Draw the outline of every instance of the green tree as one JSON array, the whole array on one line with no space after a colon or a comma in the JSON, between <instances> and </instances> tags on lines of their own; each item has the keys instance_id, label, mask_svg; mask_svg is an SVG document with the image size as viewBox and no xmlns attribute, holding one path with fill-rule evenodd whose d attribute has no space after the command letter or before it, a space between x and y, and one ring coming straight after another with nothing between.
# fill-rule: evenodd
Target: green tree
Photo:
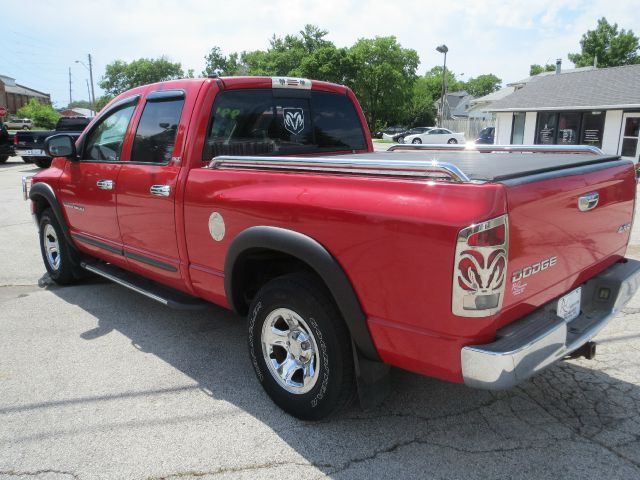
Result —
<instances>
[{"instance_id":1,"label":"green tree","mask_svg":"<svg viewBox=\"0 0 640 480\"><path fill-rule=\"evenodd\" d=\"M349 50L353 63L353 70L354 80L351 86L358 98L363 108L371 129L376 129L384 124L395 123L407 117L406 112L411 103L413 88L416 78L416 72L419 61L417 51L410 49L403 49L394 36L371 39L359 39Z\"/></svg>"},{"instance_id":2,"label":"green tree","mask_svg":"<svg viewBox=\"0 0 640 480\"><path fill-rule=\"evenodd\" d=\"M60 116L58 112L54 110L51 105L42 103L32 97L27 104L17 110L17 116L25 118L30 118L36 126L48 129L54 128Z\"/></svg>"},{"instance_id":3,"label":"green tree","mask_svg":"<svg viewBox=\"0 0 640 480\"><path fill-rule=\"evenodd\" d=\"M96 99L96 113L97 113L109 103L115 97L112 95L104 95Z\"/></svg>"},{"instance_id":4,"label":"green tree","mask_svg":"<svg viewBox=\"0 0 640 480\"><path fill-rule=\"evenodd\" d=\"M354 81L355 69L354 60L347 48L340 48L331 45L329 46L322 46L303 58L299 66L291 72L291 75L320 80L346 85L353 85Z\"/></svg>"},{"instance_id":5,"label":"green tree","mask_svg":"<svg viewBox=\"0 0 640 480\"><path fill-rule=\"evenodd\" d=\"M180 63L172 63L164 56L157 59L142 58L128 63L121 60L117 60L111 63L106 66L104 75L98 85L108 94L115 96L129 89L142 85L185 77L185 73L182 68Z\"/></svg>"},{"instance_id":6,"label":"green tree","mask_svg":"<svg viewBox=\"0 0 640 480\"><path fill-rule=\"evenodd\" d=\"M90 101L86 100L76 100L69 103L67 108L73 109L74 108L81 108L90 109L92 108L91 103Z\"/></svg>"},{"instance_id":7,"label":"green tree","mask_svg":"<svg viewBox=\"0 0 640 480\"><path fill-rule=\"evenodd\" d=\"M544 72L548 72L555 71L556 67L555 65L551 64L547 64L543 66L542 66L538 64L531 64L530 67L529 76L534 76Z\"/></svg>"},{"instance_id":8,"label":"green tree","mask_svg":"<svg viewBox=\"0 0 640 480\"><path fill-rule=\"evenodd\" d=\"M502 80L493 74L484 74L474 78L470 78L464 85L464 90L475 98L487 95L500 89Z\"/></svg>"},{"instance_id":9,"label":"green tree","mask_svg":"<svg viewBox=\"0 0 640 480\"><path fill-rule=\"evenodd\" d=\"M435 124L437 111L435 104L442 96L443 67L437 66L430 70L423 76L417 78L413 88L410 106L407 112L406 123L411 126L431 126ZM464 90L464 83L457 79L454 72L447 68L446 76L447 92Z\"/></svg>"},{"instance_id":10,"label":"green tree","mask_svg":"<svg viewBox=\"0 0 640 480\"><path fill-rule=\"evenodd\" d=\"M611 25L604 17L598 20L596 30L588 30L580 39L581 53L568 54L568 58L578 67L591 66L597 58L597 67L612 67L640 63L638 52L640 48L639 40L631 30L619 29L617 24Z\"/></svg>"},{"instance_id":11,"label":"green tree","mask_svg":"<svg viewBox=\"0 0 640 480\"><path fill-rule=\"evenodd\" d=\"M279 76L296 75L303 61L320 49L329 48L335 49L334 44L324 38L328 32L308 23L297 35L287 35L283 37L273 36L270 40L270 45L268 51L241 52L241 64L245 66L247 73L251 75L270 75Z\"/></svg>"},{"instance_id":12,"label":"green tree","mask_svg":"<svg viewBox=\"0 0 640 480\"><path fill-rule=\"evenodd\" d=\"M240 61L239 54L237 53L232 53L228 56L224 55L219 47L215 46L205 58L205 68L202 73L203 76L207 76L216 74L222 76L231 76L241 74L243 70L243 66Z\"/></svg>"}]
</instances>

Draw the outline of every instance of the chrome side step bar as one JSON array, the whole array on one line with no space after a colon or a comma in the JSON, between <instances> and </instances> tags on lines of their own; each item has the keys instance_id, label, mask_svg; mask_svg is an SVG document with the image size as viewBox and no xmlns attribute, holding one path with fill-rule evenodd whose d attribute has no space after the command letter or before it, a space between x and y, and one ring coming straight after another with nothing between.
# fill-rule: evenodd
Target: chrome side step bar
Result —
<instances>
[{"instance_id":1,"label":"chrome side step bar","mask_svg":"<svg viewBox=\"0 0 640 480\"><path fill-rule=\"evenodd\" d=\"M206 308L209 304L202 300L164 286L140 276L122 269L113 265L101 262L91 263L82 262L81 267L88 271L114 282L160 303L170 308L181 310L198 310Z\"/></svg>"}]
</instances>

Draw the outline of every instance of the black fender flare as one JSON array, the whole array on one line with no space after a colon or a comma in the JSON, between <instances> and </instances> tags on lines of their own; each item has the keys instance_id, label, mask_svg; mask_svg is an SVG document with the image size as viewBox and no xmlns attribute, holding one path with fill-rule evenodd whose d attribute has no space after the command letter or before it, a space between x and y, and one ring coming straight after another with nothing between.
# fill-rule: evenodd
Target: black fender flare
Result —
<instances>
[{"instance_id":1,"label":"black fender flare","mask_svg":"<svg viewBox=\"0 0 640 480\"><path fill-rule=\"evenodd\" d=\"M238 259L244 252L254 249L269 249L290 255L309 265L324 282L332 295L346 323L355 344L363 355L370 360L379 361L379 357L366 323L366 316L361 306L355 291L345 272L337 261L319 242L308 236L298 232L278 227L264 226L256 226L245 229L234 238L228 250L225 261L225 292L228 300L235 311L239 313L242 300L239 296L239 292L233 292L234 281L233 274L235 265Z\"/></svg>"},{"instance_id":2,"label":"black fender flare","mask_svg":"<svg viewBox=\"0 0 640 480\"><path fill-rule=\"evenodd\" d=\"M48 184L44 182L38 182L32 186L29 192L29 198L33 201L37 201L41 198L45 200L49 205L63 231L63 234L68 244L73 247L75 245L70 234L61 206L52 187Z\"/></svg>"}]
</instances>

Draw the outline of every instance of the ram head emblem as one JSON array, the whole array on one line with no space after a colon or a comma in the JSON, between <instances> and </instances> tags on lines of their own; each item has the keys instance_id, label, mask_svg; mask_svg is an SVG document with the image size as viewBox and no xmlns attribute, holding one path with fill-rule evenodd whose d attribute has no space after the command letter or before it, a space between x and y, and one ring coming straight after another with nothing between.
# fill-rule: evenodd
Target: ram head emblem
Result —
<instances>
[{"instance_id":1,"label":"ram head emblem","mask_svg":"<svg viewBox=\"0 0 640 480\"><path fill-rule=\"evenodd\" d=\"M501 289L504 284L505 279L507 258L505 250L499 249L493 251L486 257L480 252L476 250L469 250L462 252L459 258L457 275L459 286L464 290L478 294L491 294Z\"/></svg>"},{"instance_id":2,"label":"ram head emblem","mask_svg":"<svg viewBox=\"0 0 640 480\"><path fill-rule=\"evenodd\" d=\"M295 135L301 133L304 129L304 112L302 108L283 108L284 118L284 125L286 130Z\"/></svg>"}]
</instances>

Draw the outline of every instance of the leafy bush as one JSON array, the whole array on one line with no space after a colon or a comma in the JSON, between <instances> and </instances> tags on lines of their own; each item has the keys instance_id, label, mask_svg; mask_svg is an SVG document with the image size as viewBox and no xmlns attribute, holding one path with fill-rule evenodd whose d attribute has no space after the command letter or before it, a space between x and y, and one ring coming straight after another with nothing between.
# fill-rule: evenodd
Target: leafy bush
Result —
<instances>
[{"instance_id":1,"label":"leafy bush","mask_svg":"<svg viewBox=\"0 0 640 480\"><path fill-rule=\"evenodd\" d=\"M47 129L53 129L61 115L54 110L52 106L47 104L43 104L34 98L31 98L28 103L17 111L17 116L24 118L30 118L37 127L41 127Z\"/></svg>"}]
</instances>

